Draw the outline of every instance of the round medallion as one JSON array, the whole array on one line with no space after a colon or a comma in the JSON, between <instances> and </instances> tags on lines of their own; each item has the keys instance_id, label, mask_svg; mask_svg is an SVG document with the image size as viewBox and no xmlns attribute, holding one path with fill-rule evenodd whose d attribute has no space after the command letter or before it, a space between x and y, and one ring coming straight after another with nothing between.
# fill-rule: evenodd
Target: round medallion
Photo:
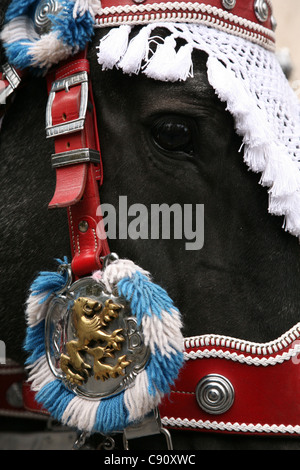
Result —
<instances>
[{"instance_id":1,"label":"round medallion","mask_svg":"<svg viewBox=\"0 0 300 470\"><path fill-rule=\"evenodd\" d=\"M236 4L236 0L222 0L222 5L225 9L230 10L234 8Z\"/></svg>"},{"instance_id":2,"label":"round medallion","mask_svg":"<svg viewBox=\"0 0 300 470\"><path fill-rule=\"evenodd\" d=\"M52 23L48 15L57 15L62 8L61 4L56 0L41 0L38 5L35 12L34 19L35 30L41 35L49 33Z\"/></svg>"},{"instance_id":3,"label":"round medallion","mask_svg":"<svg viewBox=\"0 0 300 470\"><path fill-rule=\"evenodd\" d=\"M197 386L196 391L196 397L198 404L202 410L210 414L222 414L229 410L233 404L235 395L233 386L229 380L223 376L216 374L212 374L206 376L201 379Z\"/></svg>"},{"instance_id":4,"label":"round medallion","mask_svg":"<svg viewBox=\"0 0 300 470\"><path fill-rule=\"evenodd\" d=\"M66 386L76 394L91 399L96 399L113 396L128 387L135 379L137 375L146 365L149 355L149 348L145 347L142 328L132 314L128 303L116 293L108 293L103 285L90 278L85 278L73 283L66 293L54 298L48 311L45 328L45 338L48 364L55 377L62 380Z\"/></svg>"},{"instance_id":5,"label":"round medallion","mask_svg":"<svg viewBox=\"0 0 300 470\"><path fill-rule=\"evenodd\" d=\"M254 7L255 13L257 17L260 22L266 22L269 16L269 8L268 4L266 0L255 0Z\"/></svg>"}]
</instances>

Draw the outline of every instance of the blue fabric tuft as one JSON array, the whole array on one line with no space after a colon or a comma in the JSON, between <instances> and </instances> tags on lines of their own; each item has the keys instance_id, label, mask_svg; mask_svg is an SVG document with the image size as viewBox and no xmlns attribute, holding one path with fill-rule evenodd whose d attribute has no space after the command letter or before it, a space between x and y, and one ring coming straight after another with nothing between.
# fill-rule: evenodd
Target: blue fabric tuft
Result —
<instances>
[{"instance_id":1,"label":"blue fabric tuft","mask_svg":"<svg viewBox=\"0 0 300 470\"><path fill-rule=\"evenodd\" d=\"M56 15L49 14L48 16L52 23L51 32L54 32L61 43L70 47L70 55L74 54L84 49L93 36L94 32L94 19L88 10L82 14L77 14L76 18L73 16L75 3L68 0L61 0L60 2L64 8ZM57 46L55 46L53 51L49 48L49 59L45 65L45 57L41 58L41 63L43 63L44 67L37 66L38 56L33 57L30 53L32 46L38 43L40 37L32 36L29 29L29 33L28 37L16 41L12 38L14 42L4 43L4 46L9 63L17 68L22 69L28 68L33 73L39 75L47 70L57 59ZM39 0L14 0L10 5L7 11L4 23L8 23L14 19L21 16L26 16L32 20Z\"/></svg>"},{"instance_id":2,"label":"blue fabric tuft","mask_svg":"<svg viewBox=\"0 0 300 470\"><path fill-rule=\"evenodd\" d=\"M43 387L37 394L35 398L37 402L41 404L50 412L52 417L60 422L64 412L66 408L70 402L74 397L74 393L66 389L62 382L59 380L54 380Z\"/></svg>"},{"instance_id":3,"label":"blue fabric tuft","mask_svg":"<svg viewBox=\"0 0 300 470\"><path fill-rule=\"evenodd\" d=\"M121 431L125 429L129 424L129 417L128 411L124 403L124 392L123 392L113 397L101 400L97 410L94 428L96 432L100 432L104 434L109 434L115 431Z\"/></svg>"},{"instance_id":4,"label":"blue fabric tuft","mask_svg":"<svg viewBox=\"0 0 300 470\"><path fill-rule=\"evenodd\" d=\"M161 318L161 311L164 310L172 314L171 309L175 308L172 301L165 290L156 284L152 282L143 274L137 271L132 277L123 278L118 284L118 289L119 295L123 296L131 305L132 313L136 316L139 326L144 315L152 316L154 314Z\"/></svg>"},{"instance_id":5,"label":"blue fabric tuft","mask_svg":"<svg viewBox=\"0 0 300 470\"><path fill-rule=\"evenodd\" d=\"M41 301L41 303L45 302L52 294L62 289L67 281L67 273L66 271L62 273L56 272L40 272L38 277L34 281L31 286L32 295L39 295L45 293L44 297ZM67 264L67 260L65 257L64 261L56 260L59 264Z\"/></svg>"},{"instance_id":6,"label":"blue fabric tuft","mask_svg":"<svg viewBox=\"0 0 300 470\"><path fill-rule=\"evenodd\" d=\"M32 56L29 53L29 49L28 40L24 39L24 42L20 41L21 42L15 42L8 44L4 43L4 45L8 62L13 64L16 68L23 69L28 67L32 60Z\"/></svg>"},{"instance_id":7,"label":"blue fabric tuft","mask_svg":"<svg viewBox=\"0 0 300 470\"><path fill-rule=\"evenodd\" d=\"M63 4L64 8L59 15L55 16L53 15L49 15L53 25L51 30L58 33L58 39L73 48L79 47L80 50L84 49L86 45L91 39L94 33L94 20L89 12L85 12L82 16L77 16L74 20L73 14L74 4L69 2L64 1Z\"/></svg>"},{"instance_id":8,"label":"blue fabric tuft","mask_svg":"<svg viewBox=\"0 0 300 470\"><path fill-rule=\"evenodd\" d=\"M43 320L35 326L27 328L25 341L24 342L24 350L29 353L33 352L26 360L26 364L32 364L38 359L45 354L45 345L44 336L45 324L45 320Z\"/></svg>"},{"instance_id":9,"label":"blue fabric tuft","mask_svg":"<svg viewBox=\"0 0 300 470\"><path fill-rule=\"evenodd\" d=\"M5 19L6 23L19 16L26 14L31 6L38 3L38 0L13 0L15 1L11 1L9 6L6 12Z\"/></svg>"},{"instance_id":10,"label":"blue fabric tuft","mask_svg":"<svg viewBox=\"0 0 300 470\"><path fill-rule=\"evenodd\" d=\"M176 354L172 354L168 356L160 354L162 353L155 346L155 354L152 354L146 369L149 385L149 394L155 397L156 389L164 393L168 393L170 390L170 386L174 384L175 379L177 378L179 369L183 366L184 360L183 353L179 352Z\"/></svg>"}]
</instances>

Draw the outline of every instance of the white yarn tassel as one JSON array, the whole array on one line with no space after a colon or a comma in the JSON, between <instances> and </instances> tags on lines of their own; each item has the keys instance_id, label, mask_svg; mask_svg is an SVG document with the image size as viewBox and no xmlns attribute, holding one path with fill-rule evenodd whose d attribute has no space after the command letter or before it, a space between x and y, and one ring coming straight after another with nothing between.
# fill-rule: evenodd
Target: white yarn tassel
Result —
<instances>
[{"instance_id":1,"label":"white yarn tassel","mask_svg":"<svg viewBox=\"0 0 300 470\"><path fill-rule=\"evenodd\" d=\"M266 162L265 151L262 151L262 150L261 146L257 146L251 147L247 146L244 150L244 161L251 170L256 173L260 173L263 172L266 166Z\"/></svg>"},{"instance_id":2,"label":"white yarn tassel","mask_svg":"<svg viewBox=\"0 0 300 470\"><path fill-rule=\"evenodd\" d=\"M176 55L176 57L173 70L171 71L172 81L185 81L188 77L192 77L193 73L192 54L193 48L190 44L186 44L180 48Z\"/></svg>"},{"instance_id":3,"label":"white yarn tassel","mask_svg":"<svg viewBox=\"0 0 300 470\"><path fill-rule=\"evenodd\" d=\"M122 69L124 73L129 74L138 74L141 68L143 60L145 60L149 53L149 36L152 29L152 25L149 27L142 28L140 32L131 40L129 44L126 52L121 60L118 65L118 68Z\"/></svg>"},{"instance_id":4,"label":"white yarn tassel","mask_svg":"<svg viewBox=\"0 0 300 470\"><path fill-rule=\"evenodd\" d=\"M264 186L270 186L270 193L275 197L279 197L286 196L300 190L300 173L293 160L288 155L284 146L277 146L272 143L268 149L268 154L267 163L260 182Z\"/></svg>"},{"instance_id":5,"label":"white yarn tassel","mask_svg":"<svg viewBox=\"0 0 300 470\"><path fill-rule=\"evenodd\" d=\"M99 52L97 53L98 63L103 66L103 70L110 69L117 65L120 60L124 55L128 47L129 35L131 31L132 27L128 25L123 25L118 28L111 29L109 33L100 41L100 45L98 46Z\"/></svg>"},{"instance_id":6,"label":"white yarn tassel","mask_svg":"<svg viewBox=\"0 0 300 470\"><path fill-rule=\"evenodd\" d=\"M155 52L148 62L144 72L148 77L156 80L167 81L172 81L170 72L174 65L176 58L176 53L175 49L176 45L176 42L173 36L168 36L165 40L163 44L159 44Z\"/></svg>"}]
</instances>

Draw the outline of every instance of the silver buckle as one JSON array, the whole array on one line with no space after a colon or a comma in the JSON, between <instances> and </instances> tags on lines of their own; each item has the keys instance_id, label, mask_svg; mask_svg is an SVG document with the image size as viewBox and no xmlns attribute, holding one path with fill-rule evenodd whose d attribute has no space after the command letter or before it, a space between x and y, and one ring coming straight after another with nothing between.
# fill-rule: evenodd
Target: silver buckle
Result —
<instances>
[{"instance_id":1,"label":"silver buckle","mask_svg":"<svg viewBox=\"0 0 300 470\"><path fill-rule=\"evenodd\" d=\"M123 442L124 450L129 450L129 445L128 441L133 439L155 435L159 434L163 434L165 436L167 445L167 450L173 450L172 438L170 432L162 426L158 409L157 408L150 413L150 414L146 416L142 422L128 426L123 433Z\"/></svg>"},{"instance_id":2,"label":"silver buckle","mask_svg":"<svg viewBox=\"0 0 300 470\"><path fill-rule=\"evenodd\" d=\"M89 162L99 164L100 162L100 154L98 151L87 148L83 148L56 154L53 154L51 158L53 168L57 168L75 164L82 163L87 163Z\"/></svg>"},{"instance_id":3,"label":"silver buckle","mask_svg":"<svg viewBox=\"0 0 300 470\"><path fill-rule=\"evenodd\" d=\"M62 135L76 132L84 129L88 102L88 72L81 72L71 76L54 82L51 89L48 100L46 111L46 137L49 138ZM68 92L69 88L81 84L81 99L79 113L79 118L61 124L53 125L52 118L52 109L55 96L58 91L64 90Z\"/></svg>"},{"instance_id":4,"label":"silver buckle","mask_svg":"<svg viewBox=\"0 0 300 470\"><path fill-rule=\"evenodd\" d=\"M3 75L3 80L4 78L8 81L9 85L6 88L1 91L0 92L0 104L5 104L7 99L17 88L21 82L21 78L19 76L17 72L9 63L5 63L2 67Z\"/></svg>"}]
</instances>

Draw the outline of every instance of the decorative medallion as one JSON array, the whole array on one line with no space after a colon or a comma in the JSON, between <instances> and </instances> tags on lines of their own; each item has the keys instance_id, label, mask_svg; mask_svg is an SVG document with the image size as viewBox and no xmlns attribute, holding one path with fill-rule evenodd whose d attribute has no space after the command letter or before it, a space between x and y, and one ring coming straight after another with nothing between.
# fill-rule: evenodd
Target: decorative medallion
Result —
<instances>
[{"instance_id":1,"label":"decorative medallion","mask_svg":"<svg viewBox=\"0 0 300 470\"><path fill-rule=\"evenodd\" d=\"M236 4L236 0L222 0L222 5L225 9L230 10L234 8Z\"/></svg>"},{"instance_id":2,"label":"decorative medallion","mask_svg":"<svg viewBox=\"0 0 300 470\"><path fill-rule=\"evenodd\" d=\"M40 35L46 34L50 32L52 23L49 15L57 15L62 9L62 5L56 0L41 0L36 9L34 17L34 23L36 32Z\"/></svg>"},{"instance_id":3,"label":"decorative medallion","mask_svg":"<svg viewBox=\"0 0 300 470\"><path fill-rule=\"evenodd\" d=\"M116 293L116 295L106 292L105 286L91 278L85 278L74 283L66 294L55 297L50 305L46 325L46 346L48 363L54 375L63 381L68 388L78 395L93 398L109 397L121 391L130 384L146 364L149 354L149 349L144 344L143 333L136 320L132 315L128 303Z\"/></svg>"},{"instance_id":4,"label":"decorative medallion","mask_svg":"<svg viewBox=\"0 0 300 470\"><path fill-rule=\"evenodd\" d=\"M269 14L269 8L268 4L266 0L255 0L254 7L255 13L259 21L264 22L265 22L268 20Z\"/></svg>"},{"instance_id":5,"label":"decorative medallion","mask_svg":"<svg viewBox=\"0 0 300 470\"><path fill-rule=\"evenodd\" d=\"M41 272L32 284L26 312L28 328L24 348L30 355L27 360L29 383L35 394L35 400L59 422L86 432L100 432L106 435L126 429L132 424L136 425L158 406L163 396L168 393L183 364L183 342L181 316L166 291L152 281L149 273L128 260L123 260L112 254L103 259L103 269L73 283L72 266L65 261L59 260L58 272Z\"/></svg>"},{"instance_id":6,"label":"decorative medallion","mask_svg":"<svg viewBox=\"0 0 300 470\"><path fill-rule=\"evenodd\" d=\"M196 391L196 396L198 404L201 409L209 414L219 415L224 413L230 409L233 404L235 396L234 389L230 381L226 378L220 375L216 374L210 374L201 379L197 386Z\"/></svg>"}]
</instances>

